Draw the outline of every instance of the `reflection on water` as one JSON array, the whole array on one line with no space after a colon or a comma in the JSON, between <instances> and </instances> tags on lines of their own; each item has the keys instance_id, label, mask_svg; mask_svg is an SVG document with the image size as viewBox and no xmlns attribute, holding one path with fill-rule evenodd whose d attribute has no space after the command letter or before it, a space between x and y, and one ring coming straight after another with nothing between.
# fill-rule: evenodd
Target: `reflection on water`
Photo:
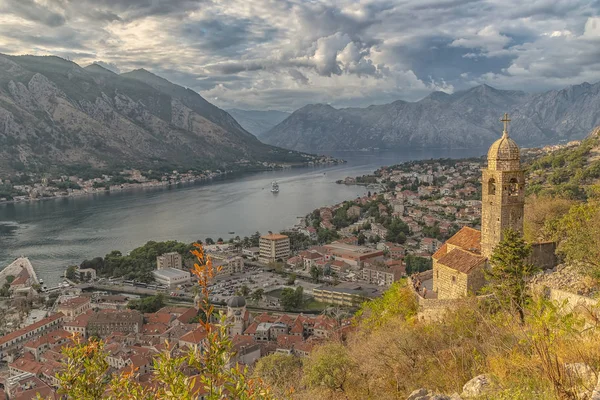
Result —
<instances>
[{"instance_id":1,"label":"reflection on water","mask_svg":"<svg viewBox=\"0 0 600 400\"><path fill-rule=\"evenodd\" d=\"M22 254L30 257L39 275L51 285L59 282L63 270L69 265L80 263L84 259L104 255L114 249L126 252L151 240L157 241L174 239L188 242L209 237L226 239L232 236L227 232L232 232L243 237L257 231L277 231L295 224L298 216L303 216L315 208L353 198L365 192L363 187L338 185L334 182L345 177L366 174L383 165L390 165L409 160L446 157L455 158L482 155L482 150L414 150L401 152L362 152L333 154L349 161L345 164L327 168L308 168L258 173L210 183L184 186L179 188L156 188L16 204L0 205L0 268ZM270 192L272 180L279 182L280 191L277 195Z\"/></svg>"}]
</instances>

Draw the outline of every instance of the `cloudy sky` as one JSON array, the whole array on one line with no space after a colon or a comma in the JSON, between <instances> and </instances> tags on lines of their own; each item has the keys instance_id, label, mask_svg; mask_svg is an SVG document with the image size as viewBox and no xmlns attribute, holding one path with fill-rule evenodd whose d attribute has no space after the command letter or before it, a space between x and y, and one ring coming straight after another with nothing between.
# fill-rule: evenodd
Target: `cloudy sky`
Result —
<instances>
[{"instance_id":1,"label":"cloudy sky","mask_svg":"<svg viewBox=\"0 0 600 400\"><path fill-rule=\"evenodd\" d=\"M52 54L71 59L83 66L95 61L117 72L145 68L174 82L198 91L211 102L226 108L293 110L308 103L330 103L335 106L363 106L390 102L398 99L417 100L433 90L455 91L484 83L500 88L539 91L580 83L600 81L600 0L247 0L0 0L0 52L10 54Z\"/></svg>"}]
</instances>

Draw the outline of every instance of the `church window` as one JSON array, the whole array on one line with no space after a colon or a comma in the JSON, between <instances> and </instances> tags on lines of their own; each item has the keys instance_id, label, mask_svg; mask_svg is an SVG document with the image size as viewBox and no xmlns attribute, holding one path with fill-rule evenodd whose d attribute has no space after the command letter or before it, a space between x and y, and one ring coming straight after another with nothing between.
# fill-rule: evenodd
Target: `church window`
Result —
<instances>
[{"instance_id":1,"label":"church window","mask_svg":"<svg viewBox=\"0 0 600 400\"><path fill-rule=\"evenodd\" d=\"M519 186L518 182L515 178L511 178L509 184L509 196L518 196L519 192Z\"/></svg>"},{"instance_id":2,"label":"church window","mask_svg":"<svg viewBox=\"0 0 600 400\"><path fill-rule=\"evenodd\" d=\"M495 195L496 189L495 180L494 178L490 178L490 179L488 182L488 195Z\"/></svg>"}]
</instances>

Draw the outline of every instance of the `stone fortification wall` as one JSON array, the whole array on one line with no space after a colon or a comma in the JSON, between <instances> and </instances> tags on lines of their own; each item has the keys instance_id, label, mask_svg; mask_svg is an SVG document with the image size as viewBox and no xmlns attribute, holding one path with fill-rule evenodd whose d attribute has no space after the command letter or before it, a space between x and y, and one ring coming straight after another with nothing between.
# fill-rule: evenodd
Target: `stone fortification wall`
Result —
<instances>
[{"instance_id":1,"label":"stone fortification wall","mask_svg":"<svg viewBox=\"0 0 600 400\"><path fill-rule=\"evenodd\" d=\"M19 257L4 269L0 273L0 286L6 282L6 277L10 275L17 276L21 272L22 268L26 269L34 282L35 283L39 283L37 276L29 259L25 257Z\"/></svg>"}]
</instances>

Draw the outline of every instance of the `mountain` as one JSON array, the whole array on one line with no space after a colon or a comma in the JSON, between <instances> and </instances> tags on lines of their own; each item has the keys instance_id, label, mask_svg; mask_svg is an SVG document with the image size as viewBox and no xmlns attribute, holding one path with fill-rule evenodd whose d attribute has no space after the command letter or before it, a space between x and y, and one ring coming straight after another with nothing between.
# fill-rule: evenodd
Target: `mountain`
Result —
<instances>
[{"instance_id":1,"label":"mountain","mask_svg":"<svg viewBox=\"0 0 600 400\"><path fill-rule=\"evenodd\" d=\"M0 172L11 172L24 169L38 171L63 170L69 166L73 167L106 169L128 167L203 169L241 164L250 165L262 162L299 162L305 159L301 154L263 144L254 136L239 125L231 115L208 102L194 91L172 83L143 69L118 75L96 64L83 68L76 64L58 57L10 56L0 54Z\"/></svg>"},{"instance_id":2,"label":"mountain","mask_svg":"<svg viewBox=\"0 0 600 400\"><path fill-rule=\"evenodd\" d=\"M286 112L271 110L264 111L254 110L228 109L228 113L233 116L238 123L245 129L259 138L266 132L287 118L291 114Z\"/></svg>"},{"instance_id":3,"label":"mountain","mask_svg":"<svg viewBox=\"0 0 600 400\"><path fill-rule=\"evenodd\" d=\"M583 138L591 129L600 123L600 83L593 84L584 83L559 90L554 90L536 94L530 94L520 91L499 90L487 85L483 85L451 94L435 92L417 102L396 101L390 104L370 106L366 108L352 108L336 109L328 105L320 104L308 105L298 110L261 137L266 143L291 149L306 151L318 150L355 150L366 148L446 147L487 147L501 134L502 124L498 121L504 112L509 112L512 120L510 129L511 135L522 146L540 145Z\"/></svg>"}]
</instances>

